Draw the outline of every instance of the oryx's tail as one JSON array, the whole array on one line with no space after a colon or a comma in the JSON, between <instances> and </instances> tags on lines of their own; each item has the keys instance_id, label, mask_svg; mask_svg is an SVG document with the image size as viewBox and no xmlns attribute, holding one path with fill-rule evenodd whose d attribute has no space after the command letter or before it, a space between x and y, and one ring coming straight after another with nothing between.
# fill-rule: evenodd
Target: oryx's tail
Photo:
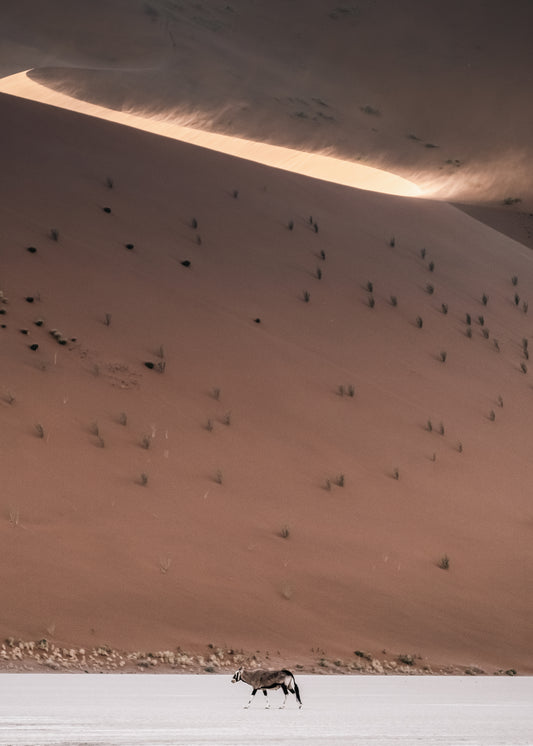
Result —
<instances>
[{"instance_id":1,"label":"oryx's tail","mask_svg":"<svg viewBox=\"0 0 533 746\"><path fill-rule=\"evenodd\" d=\"M299 688L293 676L293 682L295 694L298 702L301 707L302 705L302 701L300 695Z\"/></svg>"}]
</instances>

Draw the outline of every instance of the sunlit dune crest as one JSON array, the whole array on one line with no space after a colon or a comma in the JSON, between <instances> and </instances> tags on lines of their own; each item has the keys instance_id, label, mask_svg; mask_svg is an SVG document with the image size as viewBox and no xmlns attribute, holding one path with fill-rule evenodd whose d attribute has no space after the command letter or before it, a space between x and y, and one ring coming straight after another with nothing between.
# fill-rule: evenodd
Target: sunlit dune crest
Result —
<instances>
[{"instance_id":1,"label":"sunlit dune crest","mask_svg":"<svg viewBox=\"0 0 533 746\"><path fill-rule=\"evenodd\" d=\"M121 124L276 168L351 187L398 196L415 197L421 195L421 189L411 181L387 171L332 157L215 133L183 126L173 121L158 120L111 109L80 100L37 83L28 76L28 70L0 80L0 91L9 94L81 113Z\"/></svg>"}]
</instances>

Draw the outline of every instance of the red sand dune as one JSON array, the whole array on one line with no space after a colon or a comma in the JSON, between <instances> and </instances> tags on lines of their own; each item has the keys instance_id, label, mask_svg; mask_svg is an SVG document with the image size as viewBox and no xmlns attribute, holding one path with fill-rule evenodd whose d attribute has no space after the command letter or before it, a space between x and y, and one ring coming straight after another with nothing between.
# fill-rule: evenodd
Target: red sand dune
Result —
<instances>
[{"instance_id":1,"label":"red sand dune","mask_svg":"<svg viewBox=\"0 0 533 746\"><path fill-rule=\"evenodd\" d=\"M431 662L532 671L530 578L533 564L530 438L531 377L524 339L531 342L530 297L533 279L530 249L442 201L386 196L306 178L100 120L2 94L1 272L1 305L0 455L3 480L0 579L4 592L0 636L51 637L60 644L199 649L207 643L280 653L307 663L320 647L327 657L351 658L355 649L419 655ZM208 101L219 107L238 68L235 90L250 113L226 129L284 144L318 149L327 143L341 156L368 148L372 116L387 130L365 161L428 182L444 155L473 159L472 174L501 156L500 134L488 130L478 137L443 117L452 92L445 84L444 44L436 63L423 36L392 44L398 11L391 3L389 25L378 12L385 3L363 4L362 14L328 18L328 32L318 23L329 4L314 2L297 31L294 18L273 26L278 3L259 5L262 46L241 47L234 41L254 38L247 3L234 3L234 21L217 32L185 2L189 20L170 21L119 1L107 4L103 38L90 35L89 17L66 15L65 4L50 2L50 29L22 14L37 4L22 1L5 13L10 45L1 66L5 73L52 64L58 81L72 93L120 108L123 74L101 79L79 66L150 66L158 70L163 102L177 75L173 49L187 72L171 106L205 113ZM352 30L380 21L384 48L361 73L354 99L347 96L351 73L337 77ZM481 210L510 195L530 199L520 168L508 172L499 159L499 170L476 191L455 167L462 190L448 190ZM275 76L284 96L291 85L297 95L335 102L340 135L318 135L315 125L273 105ZM413 73L405 98L394 84L372 99L373 86L401 53ZM522 96L518 64L513 87L477 69L486 107L491 90L505 90L508 111ZM449 136L450 150L424 148L406 137L408 109L415 134L427 124L427 142ZM436 83L424 116L409 107L431 70ZM462 124L474 127L467 85L453 89L463 107ZM226 82L216 99L214 80L197 87L196 76L215 67ZM356 111L368 104L380 109L381 116L360 112L361 128L347 146ZM514 111L497 121L514 123L517 147L529 147ZM125 33L111 50L104 34L121 19ZM146 99L153 77L130 96L155 107L158 98ZM171 49L156 54L157 40L172 34ZM266 48L278 61L277 73L261 56ZM338 47L337 68L320 68ZM273 28L282 28L279 48L273 45ZM54 75L43 70L38 79L52 85ZM437 567L444 554L451 560L448 571ZM76 52L68 44L64 29L71 29ZM163 373L143 363L165 364ZM290 44L298 33L305 47Z\"/></svg>"}]
</instances>

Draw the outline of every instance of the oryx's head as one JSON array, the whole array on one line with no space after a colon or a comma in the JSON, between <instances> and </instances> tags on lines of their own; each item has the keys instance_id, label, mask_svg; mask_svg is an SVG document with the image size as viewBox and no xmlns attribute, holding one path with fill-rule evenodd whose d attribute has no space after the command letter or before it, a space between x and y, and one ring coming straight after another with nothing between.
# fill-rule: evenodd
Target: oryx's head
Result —
<instances>
[{"instance_id":1,"label":"oryx's head","mask_svg":"<svg viewBox=\"0 0 533 746\"><path fill-rule=\"evenodd\" d=\"M240 681L241 679L242 667L235 672L231 680L232 683L236 683Z\"/></svg>"}]
</instances>

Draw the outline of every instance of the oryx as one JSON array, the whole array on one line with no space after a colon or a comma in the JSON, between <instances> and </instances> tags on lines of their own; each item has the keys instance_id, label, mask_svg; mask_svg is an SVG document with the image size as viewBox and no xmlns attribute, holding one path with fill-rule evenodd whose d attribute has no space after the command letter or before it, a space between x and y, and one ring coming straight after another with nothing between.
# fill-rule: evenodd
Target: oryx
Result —
<instances>
[{"instance_id":1,"label":"oryx","mask_svg":"<svg viewBox=\"0 0 533 746\"><path fill-rule=\"evenodd\" d=\"M284 695L284 699L280 709L284 708L289 692L295 695L300 709L302 704L298 687L293 674L289 671L285 669L277 670L266 670L262 669L250 670L246 670L242 667L235 672L232 678L232 683L242 681L248 684L252 687L252 691L250 699L244 708L249 707L257 691L262 690L267 700L266 708L268 709L270 705L268 698L268 690L275 690L282 688Z\"/></svg>"}]
</instances>

